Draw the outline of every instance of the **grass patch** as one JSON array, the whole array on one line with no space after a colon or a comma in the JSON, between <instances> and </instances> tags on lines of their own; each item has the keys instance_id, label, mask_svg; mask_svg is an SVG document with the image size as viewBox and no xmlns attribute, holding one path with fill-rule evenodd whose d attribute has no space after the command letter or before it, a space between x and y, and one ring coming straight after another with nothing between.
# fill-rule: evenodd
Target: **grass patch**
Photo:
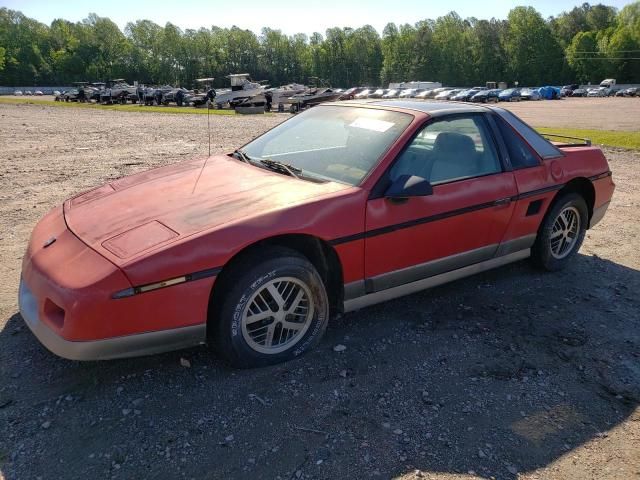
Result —
<instances>
[{"instance_id":1,"label":"grass patch","mask_svg":"<svg viewBox=\"0 0 640 480\"><path fill-rule=\"evenodd\" d=\"M587 138L591 140L593 144L630 149L640 150L640 131L618 131L598 130L578 129L543 127L537 128L540 133L551 133L582 138Z\"/></svg>"},{"instance_id":2,"label":"grass patch","mask_svg":"<svg viewBox=\"0 0 640 480\"><path fill-rule=\"evenodd\" d=\"M67 108L77 108L96 109L120 111L135 112L165 113L172 114L207 114L207 108L160 106L146 106L137 104L115 105L103 105L92 103L66 102L57 102L52 100L36 98L14 97L0 97L0 104L49 106ZM233 110L224 110L212 109L209 111L211 115L234 115L237 113Z\"/></svg>"}]
</instances>

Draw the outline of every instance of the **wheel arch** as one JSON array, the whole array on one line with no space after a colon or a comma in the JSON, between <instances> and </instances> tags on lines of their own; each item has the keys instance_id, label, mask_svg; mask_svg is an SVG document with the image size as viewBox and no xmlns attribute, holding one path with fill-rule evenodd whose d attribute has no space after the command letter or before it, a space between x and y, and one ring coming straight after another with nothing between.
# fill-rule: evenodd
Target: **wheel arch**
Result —
<instances>
[{"instance_id":1,"label":"wheel arch","mask_svg":"<svg viewBox=\"0 0 640 480\"><path fill-rule=\"evenodd\" d=\"M576 193L582 196L584 199L588 209L588 225L590 224L594 209L595 201L595 189L592 183L588 178L582 177L576 177L568 182L564 187L557 192L547 209L547 213L549 212L557 200L568 193Z\"/></svg>"},{"instance_id":2,"label":"wheel arch","mask_svg":"<svg viewBox=\"0 0 640 480\"><path fill-rule=\"evenodd\" d=\"M235 266L240 266L251 256L258 255L260 250L270 246L284 247L295 251L312 263L318 272L325 286L329 300L331 317L343 312L344 285L342 264L335 249L326 241L318 237L307 234L284 234L263 239L246 246L227 261L218 275L211 291L207 314L207 323L216 318L217 311L221 304L225 289L229 286L228 281Z\"/></svg>"}]
</instances>

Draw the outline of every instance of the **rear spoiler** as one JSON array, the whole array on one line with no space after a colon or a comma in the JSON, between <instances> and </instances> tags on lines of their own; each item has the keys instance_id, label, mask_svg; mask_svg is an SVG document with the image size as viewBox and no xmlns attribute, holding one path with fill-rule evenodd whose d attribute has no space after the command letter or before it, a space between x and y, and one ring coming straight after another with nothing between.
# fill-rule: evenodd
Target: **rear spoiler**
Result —
<instances>
[{"instance_id":1,"label":"rear spoiler","mask_svg":"<svg viewBox=\"0 0 640 480\"><path fill-rule=\"evenodd\" d=\"M557 147L572 147L587 146L591 146L592 144L591 140L586 138L577 137L562 135L550 133L542 133L541 135L546 138L553 143ZM576 142L567 142L565 143L553 141L555 139L573 140ZM548 139L547 137L552 137Z\"/></svg>"}]
</instances>

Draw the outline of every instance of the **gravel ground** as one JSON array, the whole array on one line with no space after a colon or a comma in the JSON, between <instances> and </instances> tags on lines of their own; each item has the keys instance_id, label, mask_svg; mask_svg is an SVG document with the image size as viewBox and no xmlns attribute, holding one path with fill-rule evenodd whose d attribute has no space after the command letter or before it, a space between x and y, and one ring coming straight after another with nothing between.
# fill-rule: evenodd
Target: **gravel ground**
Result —
<instances>
[{"instance_id":1,"label":"gravel ground","mask_svg":"<svg viewBox=\"0 0 640 480\"><path fill-rule=\"evenodd\" d=\"M599 98L578 98L568 98L558 101L527 101L512 103L501 102L499 106L507 108L535 127L549 127L606 130L638 131L640 127L640 98L609 97Z\"/></svg>"},{"instance_id":2,"label":"gravel ground","mask_svg":"<svg viewBox=\"0 0 640 480\"><path fill-rule=\"evenodd\" d=\"M0 275L6 280L0 284L0 479L90 478L99 479L178 478L325 479L331 478L536 479L627 479L640 477L640 352L639 315L640 268L638 208L639 204L640 152L606 150L618 188L606 219L589 233L580 253L567 271L543 274L523 262L347 315L331 323L323 343L311 354L283 365L248 371L226 369L205 347L132 360L81 363L59 359L40 346L17 313L16 298L21 258L32 226L49 208L72 195L111 178L206 153L206 117L127 113L32 106L0 105ZM247 117L211 117L213 151L229 150L282 120L286 115Z\"/></svg>"}]
</instances>

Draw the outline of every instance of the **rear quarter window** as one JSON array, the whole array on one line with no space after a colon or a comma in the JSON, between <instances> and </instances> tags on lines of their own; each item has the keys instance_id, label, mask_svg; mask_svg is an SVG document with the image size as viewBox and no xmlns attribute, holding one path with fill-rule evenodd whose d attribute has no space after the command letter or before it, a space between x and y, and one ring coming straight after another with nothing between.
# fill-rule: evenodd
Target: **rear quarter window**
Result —
<instances>
[{"instance_id":1,"label":"rear quarter window","mask_svg":"<svg viewBox=\"0 0 640 480\"><path fill-rule=\"evenodd\" d=\"M503 119L499 118L495 118L496 123L507 148L510 163L514 169L519 169L537 166L540 165L540 161L533 151L507 123Z\"/></svg>"},{"instance_id":2,"label":"rear quarter window","mask_svg":"<svg viewBox=\"0 0 640 480\"><path fill-rule=\"evenodd\" d=\"M495 108L495 112L515 129L529 144L541 158L546 159L555 158L563 156L562 152L550 142L543 137L531 127L524 122L519 118L509 111L501 108Z\"/></svg>"}]
</instances>

